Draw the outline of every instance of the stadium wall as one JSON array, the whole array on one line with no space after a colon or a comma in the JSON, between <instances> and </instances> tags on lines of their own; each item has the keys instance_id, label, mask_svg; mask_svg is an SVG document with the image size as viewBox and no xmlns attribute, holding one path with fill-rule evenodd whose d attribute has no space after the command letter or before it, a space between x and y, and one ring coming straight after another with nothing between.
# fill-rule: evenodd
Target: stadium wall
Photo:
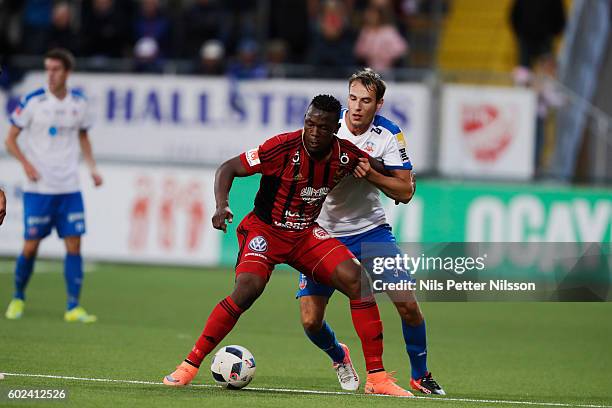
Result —
<instances>
[{"instance_id":1,"label":"stadium wall","mask_svg":"<svg viewBox=\"0 0 612 408\"><path fill-rule=\"evenodd\" d=\"M97 190L92 187L86 169L82 169L83 190L86 206L87 235L83 245L83 252L88 259L128 262L196 265L205 266L233 266L237 250L235 228L244 215L252 209L254 196L259 186L258 176L235 180L230 200L236 219L225 234L212 228L210 219L214 211L213 184L213 169L200 170L162 166L102 164L99 169L105 178L105 185ZM418 242L612 242L612 192L603 189L492 183L462 183L444 180L419 180L415 197L409 205L395 205L389 200L384 200L389 220L399 241ZM1 159L0 164L0 186L6 189L8 197L8 214L0 233L0 255L17 256L22 245L21 168L15 160ZM62 241L55 237L42 242L41 255L49 257L62 257L64 252Z\"/></svg>"},{"instance_id":2,"label":"stadium wall","mask_svg":"<svg viewBox=\"0 0 612 408\"><path fill-rule=\"evenodd\" d=\"M95 125L90 133L98 161L217 166L225 159L257 145L270 136L301 127L306 106L313 96L319 93L332 93L342 101L346 100L347 86L345 81L295 80L269 80L235 81L225 78L132 75L76 74L71 77L71 86L82 89L89 101ZM415 168L420 174L440 172L451 177L488 177L496 179L529 180L533 174L532 166L535 112L535 98L531 90L495 87L444 85L439 103L436 88L422 83L390 83L381 113L401 126ZM9 93L0 93L0 106L6 107L0 111L0 134L5 134L8 127L8 113L12 111L21 97L44 83L43 73L32 73ZM1 145L0 156L5 149Z\"/></svg>"}]
</instances>

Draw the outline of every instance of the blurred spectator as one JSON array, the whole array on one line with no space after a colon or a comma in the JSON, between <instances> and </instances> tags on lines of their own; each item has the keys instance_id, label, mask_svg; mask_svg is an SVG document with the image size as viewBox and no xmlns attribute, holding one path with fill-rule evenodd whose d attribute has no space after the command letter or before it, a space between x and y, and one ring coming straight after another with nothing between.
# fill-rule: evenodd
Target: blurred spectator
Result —
<instances>
[{"instance_id":1,"label":"blurred spectator","mask_svg":"<svg viewBox=\"0 0 612 408\"><path fill-rule=\"evenodd\" d=\"M144 43L150 46L150 39L156 43L157 57L163 57L168 56L169 52L170 26L170 21L160 7L159 0L142 0L140 11L135 22L135 38L137 43L144 39L148 39Z\"/></svg>"},{"instance_id":2,"label":"blurred spectator","mask_svg":"<svg viewBox=\"0 0 612 408\"><path fill-rule=\"evenodd\" d=\"M196 73L209 76L219 76L225 74L225 60L224 62L225 52L224 46L221 41L212 39L214 40L209 40L202 45L199 54L200 58Z\"/></svg>"},{"instance_id":3,"label":"blurred spectator","mask_svg":"<svg viewBox=\"0 0 612 408\"><path fill-rule=\"evenodd\" d=\"M353 39L348 22L347 13L343 3L337 0L327 0L322 4L322 9L314 27L314 33L311 45L310 62L318 66L328 68L330 72L339 67L354 66L354 60L352 51Z\"/></svg>"},{"instance_id":4,"label":"blurred spectator","mask_svg":"<svg viewBox=\"0 0 612 408\"><path fill-rule=\"evenodd\" d=\"M271 0L270 11L270 25L269 38L273 38L283 40L286 46L287 58L290 62L297 63L304 63L304 56L307 51L309 43L309 14L307 1L301 0Z\"/></svg>"},{"instance_id":5,"label":"blurred spectator","mask_svg":"<svg viewBox=\"0 0 612 408\"><path fill-rule=\"evenodd\" d=\"M131 41L127 16L115 0L92 0L90 8L84 7L83 9L81 25L81 34L83 38L83 53L89 56L119 58L127 54L128 48Z\"/></svg>"},{"instance_id":6,"label":"blurred spectator","mask_svg":"<svg viewBox=\"0 0 612 408\"><path fill-rule=\"evenodd\" d=\"M536 61L533 73L528 68L520 66L513 71L513 78L515 85L532 88L536 92L537 98L536 127L535 131L534 168L536 172L536 176L542 176L545 165L544 153L546 142L550 140L548 129L550 129L549 123L554 116L550 115L567 101L559 88L555 80L557 76L557 64L556 60L552 54L547 54L542 56Z\"/></svg>"},{"instance_id":7,"label":"blurred spectator","mask_svg":"<svg viewBox=\"0 0 612 408\"><path fill-rule=\"evenodd\" d=\"M400 34L397 28L390 22L381 8L374 6L370 6L365 10L363 26L359 34L355 47L355 55L368 66L379 72L388 70L407 53L408 46L405 40Z\"/></svg>"},{"instance_id":8,"label":"blurred spectator","mask_svg":"<svg viewBox=\"0 0 612 408\"><path fill-rule=\"evenodd\" d=\"M150 37L141 37L136 43L134 47L134 71L142 73L161 73L163 70L163 60L161 56L158 44L156 40Z\"/></svg>"},{"instance_id":9,"label":"blurred spectator","mask_svg":"<svg viewBox=\"0 0 612 408\"><path fill-rule=\"evenodd\" d=\"M21 52L25 54L41 54L47 51L47 44L51 23L51 17L53 4L53 0L25 0L23 19L22 41Z\"/></svg>"},{"instance_id":10,"label":"blurred spectator","mask_svg":"<svg viewBox=\"0 0 612 408\"><path fill-rule=\"evenodd\" d=\"M225 43L228 54L233 55L238 52L238 48L241 42L244 38L256 38L258 33L257 6L259 2L251 0L223 0L222 3L225 9L228 11L229 15L225 23L228 27Z\"/></svg>"},{"instance_id":11,"label":"blurred spectator","mask_svg":"<svg viewBox=\"0 0 612 408\"><path fill-rule=\"evenodd\" d=\"M515 0L512 6L510 16L512 27L518 41L519 53L519 65L530 68L539 57L551 53L554 38L563 32L565 25L565 12L562 0Z\"/></svg>"},{"instance_id":12,"label":"blurred spectator","mask_svg":"<svg viewBox=\"0 0 612 408\"><path fill-rule=\"evenodd\" d=\"M203 43L212 39L224 39L225 35L224 30L227 17L223 9L218 0L196 0L194 4L184 10L181 19L181 31L180 52L181 56L192 58L198 54Z\"/></svg>"},{"instance_id":13,"label":"blurred spectator","mask_svg":"<svg viewBox=\"0 0 612 408\"><path fill-rule=\"evenodd\" d=\"M19 43L19 39L18 32L20 16L21 1L17 0L0 0L0 51L0 69L2 72L0 75L0 88L9 89L13 82L18 79L19 73L12 67L11 58L17 51Z\"/></svg>"},{"instance_id":14,"label":"blurred spectator","mask_svg":"<svg viewBox=\"0 0 612 408\"><path fill-rule=\"evenodd\" d=\"M258 56L259 48L256 42L250 39L246 39L240 42L237 58L228 66L228 75L233 78L238 79L256 79L265 78L267 75L266 67L261 62Z\"/></svg>"},{"instance_id":15,"label":"blurred spectator","mask_svg":"<svg viewBox=\"0 0 612 408\"><path fill-rule=\"evenodd\" d=\"M268 42L266 52L266 63L269 77L281 78L286 76L286 71L285 64L287 63L288 53L288 47L285 41L281 39L275 39Z\"/></svg>"},{"instance_id":16,"label":"blurred spectator","mask_svg":"<svg viewBox=\"0 0 612 408\"><path fill-rule=\"evenodd\" d=\"M59 2L53 7L52 16L52 23L49 35L47 46L49 49L54 48L62 48L67 49L73 53L78 53L79 49L79 42L78 37L72 26L72 11L70 5L66 2Z\"/></svg>"}]
</instances>

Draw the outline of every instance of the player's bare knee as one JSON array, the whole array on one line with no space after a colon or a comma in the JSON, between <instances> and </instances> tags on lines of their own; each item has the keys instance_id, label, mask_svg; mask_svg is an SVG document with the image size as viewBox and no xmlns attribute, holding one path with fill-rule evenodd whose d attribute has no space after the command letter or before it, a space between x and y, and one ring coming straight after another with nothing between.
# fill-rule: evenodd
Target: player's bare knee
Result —
<instances>
[{"instance_id":1,"label":"player's bare knee","mask_svg":"<svg viewBox=\"0 0 612 408\"><path fill-rule=\"evenodd\" d=\"M264 290L266 285L266 281L264 278L254 274L246 273L238 275L233 292L230 296L232 299L243 311L248 309L254 303Z\"/></svg>"},{"instance_id":2,"label":"player's bare knee","mask_svg":"<svg viewBox=\"0 0 612 408\"><path fill-rule=\"evenodd\" d=\"M323 323L323 319L315 314L311 314L307 316L302 316L302 325L305 331L309 333L317 333L321 330Z\"/></svg>"},{"instance_id":3,"label":"player's bare knee","mask_svg":"<svg viewBox=\"0 0 612 408\"><path fill-rule=\"evenodd\" d=\"M22 253L25 258L28 259L32 259L36 257L39 246L40 241L36 240L29 240L25 242Z\"/></svg>"},{"instance_id":4,"label":"player's bare knee","mask_svg":"<svg viewBox=\"0 0 612 408\"><path fill-rule=\"evenodd\" d=\"M355 260L348 260L339 264L336 269L335 274L338 288L351 299L358 299L362 297L361 267Z\"/></svg>"},{"instance_id":5,"label":"player's bare knee","mask_svg":"<svg viewBox=\"0 0 612 408\"><path fill-rule=\"evenodd\" d=\"M316 333L320 331L322 327L323 323L324 315L324 309L322 312L315 307L302 307L301 310L301 322L304 330L309 333Z\"/></svg>"},{"instance_id":6,"label":"player's bare knee","mask_svg":"<svg viewBox=\"0 0 612 408\"><path fill-rule=\"evenodd\" d=\"M65 239L65 243L66 249L68 254L73 255L79 255L80 253L80 247L81 242L80 237L66 237Z\"/></svg>"}]
</instances>

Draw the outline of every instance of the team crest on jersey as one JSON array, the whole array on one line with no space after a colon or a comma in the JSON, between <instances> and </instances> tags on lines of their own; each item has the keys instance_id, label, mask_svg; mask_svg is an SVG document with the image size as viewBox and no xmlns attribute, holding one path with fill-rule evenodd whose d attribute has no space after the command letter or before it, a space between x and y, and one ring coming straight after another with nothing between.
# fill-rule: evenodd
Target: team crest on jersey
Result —
<instances>
[{"instance_id":1,"label":"team crest on jersey","mask_svg":"<svg viewBox=\"0 0 612 408\"><path fill-rule=\"evenodd\" d=\"M327 231L321 227L317 227L313 228L313 233L314 237L320 240L324 240L329 238L331 237Z\"/></svg>"},{"instance_id":2,"label":"team crest on jersey","mask_svg":"<svg viewBox=\"0 0 612 408\"><path fill-rule=\"evenodd\" d=\"M300 274L299 289L302 290L306 288L307 284L307 279L305 275L304 274Z\"/></svg>"},{"instance_id":3,"label":"team crest on jersey","mask_svg":"<svg viewBox=\"0 0 612 408\"><path fill-rule=\"evenodd\" d=\"M316 189L312 187L308 186L303 188L300 193L300 196L306 203L311 204L318 202L320 200L324 199L331 189L327 187L323 187Z\"/></svg>"},{"instance_id":4,"label":"team crest on jersey","mask_svg":"<svg viewBox=\"0 0 612 408\"><path fill-rule=\"evenodd\" d=\"M253 238L252 238L248 245L248 247L252 250L256 252L266 252L268 248L268 245L266 239L262 236L257 236Z\"/></svg>"},{"instance_id":5,"label":"team crest on jersey","mask_svg":"<svg viewBox=\"0 0 612 408\"><path fill-rule=\"evenodd\" d=\"M365 146L363 150L364 150L369 153L372 154L374 151L375 146L374 142L370 141L368 141Z\"/></svg>"},{"instance_id":6,"label":"team crest on jersey","mask_svg":"<svg viewBox=\"0 0 612 408\"><path fill-rule=\"evenodd\" d=\"M260 162L258 151L259 152L258 147L254 149L248 150L245 155L248 163L251 167L255 166L261 163Z\"/></svg>"}]
</instances>

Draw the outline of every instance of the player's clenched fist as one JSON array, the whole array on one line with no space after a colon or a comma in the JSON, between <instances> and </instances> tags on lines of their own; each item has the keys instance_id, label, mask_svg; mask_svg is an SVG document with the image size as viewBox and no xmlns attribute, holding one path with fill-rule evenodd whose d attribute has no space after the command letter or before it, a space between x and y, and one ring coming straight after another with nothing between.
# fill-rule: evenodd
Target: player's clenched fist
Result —
<instances>
[{"instance_id":1,"label":"player's clenched fist","mask_svg":"<svg viewBox=\"0 0 612 408\"><path fill-rule=\"evenodd\" d=\"M91 176L95 187L98 187L102 185L103 183L103 179L101 175L96 171L92 171Z\"/></svg>"},{"instance_id":2,"label":"player's clenched fist","mask_svg":"<svg viewBox=\"0 0 612 408\"><path fill-rule=\"evenodd\" d=\"M230 206L221 207L216 209L215 213L212 218L213 228L221 230L226 232L227 228L226 219L231 224L233 220L233 213L229 207Z\"/></svg>"},{"instance_id":3,"label":"player's clenched fist","mask_svg":"<svg viewBox=\"0 0 612 408\"><path fill-rule=\"evenodd\" d=\"M367 177L371 170L372 170L368 158L362 158L364 157L360 158L356 166L353 171L353 176L356 178L363 178Z\"/></svg>"}]
</instances>

